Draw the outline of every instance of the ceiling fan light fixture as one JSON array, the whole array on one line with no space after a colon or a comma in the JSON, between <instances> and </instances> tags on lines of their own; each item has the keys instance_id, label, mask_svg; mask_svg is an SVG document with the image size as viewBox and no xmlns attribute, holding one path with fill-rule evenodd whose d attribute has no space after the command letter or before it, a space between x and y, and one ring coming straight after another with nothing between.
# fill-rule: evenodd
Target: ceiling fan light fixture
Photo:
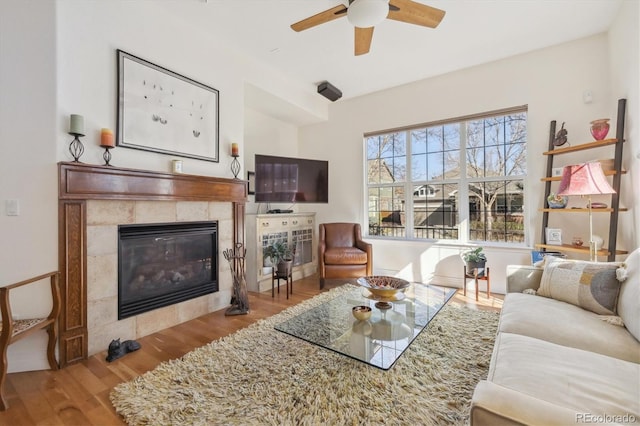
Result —
<instances>
[{"instance_id":1,"label":"ceiling fan light fixture","mask_svg":"<svg viewBox=\"0 0 640 426\"><path fill-rule=\"evenodd\" d=\"M389 0L354 0L349 6L347 12L347 17L350 23L355 26L361 28L370 28L382 22L387 18L389 11Z\"/></svg>"}]
</instances>

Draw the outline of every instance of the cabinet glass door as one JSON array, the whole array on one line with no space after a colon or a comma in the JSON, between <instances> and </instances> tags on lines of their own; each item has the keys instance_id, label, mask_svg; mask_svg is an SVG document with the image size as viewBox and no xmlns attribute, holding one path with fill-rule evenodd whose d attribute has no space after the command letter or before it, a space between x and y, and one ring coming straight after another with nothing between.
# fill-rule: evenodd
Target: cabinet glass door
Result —
<instances>
[{"instance_id":1,"label":"cabinet glass door","mask_svg":"<svg viewBox=\"0 0 640 426\"><path fill-rule=\"evenodd\" d=\"M313 254L312 252L313 248L312 242L313 236L313 231L311 227L306 229L292 230L292 240L296 250L296 255L294 259L294 266L312 262Z\"/></svg>"}]
</instances>

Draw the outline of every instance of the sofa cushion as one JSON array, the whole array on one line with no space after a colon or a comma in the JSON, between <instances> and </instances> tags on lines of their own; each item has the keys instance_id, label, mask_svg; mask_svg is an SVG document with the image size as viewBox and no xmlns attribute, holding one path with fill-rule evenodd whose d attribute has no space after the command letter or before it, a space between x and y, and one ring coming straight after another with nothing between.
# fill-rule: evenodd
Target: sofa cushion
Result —
<instances>
[{"instance_id":1,"label":"sofa cushion","mask_svg":"<svg viewBox=\"0 0 640 426\"><path fill-rule=\"evenodd\" d=\"M616 277L616 269L620 268L620 263L612 262L591 262L555 258L546 260L538 292L539 295L570 303L599 314L608 315L616 314L617 308L617 302L621 284Z\"/></svg>"},{"instance_id":2,"label":"sofa cushion","mask_svg":"<svg viewBox=\"0 0 640 426\"><path fill-rule=\"evenodd\" d=\"M627 275L621 287L618 304L618 314L622 319L629 332L638 340L640 340L640 249L637 249L627 257L624 263Z\"/></svg>"},{"instance_id":3,"label":"sofa cushion","mask_svg":"<svg viewBox=\"0 0 640 426\"><path fill-rule=\"evenodd\" d=\"M596 353L559 345L527 336L501 332L497 337L487 380L502 386L550 403L556 404L585 414L615 416L633 416L640 419L640 364L625 361Z\"/></svg>"},{"instance_id":4,"label":"sofa cushion","mask_svg":"<svg viewBox=\"0 0 640 426\"><path fill-rule=\"evenodd\" d=\"M519 293L509 293L505 297L500 319L499 331L523 335L549 341L561 345L590 351L632 362L640 363L640 343L628 332L626 328L610 324L602 320L600 316L576 306L563 302L548 298Z\"/></svg>"}]
</instances>

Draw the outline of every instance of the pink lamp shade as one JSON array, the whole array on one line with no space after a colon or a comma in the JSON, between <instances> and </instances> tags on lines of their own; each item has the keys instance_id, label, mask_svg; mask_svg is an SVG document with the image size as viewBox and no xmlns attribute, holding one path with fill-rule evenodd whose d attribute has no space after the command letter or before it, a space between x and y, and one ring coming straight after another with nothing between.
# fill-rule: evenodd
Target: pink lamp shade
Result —
<instances>
[{"instance_id":1,"label":"pink lamp shade","mask_svg":"<svg viewBox=\"0 0 640 426\"><path fill-rule=\"evenodd\" d=\"M616 192L608 182L603 172L599 162L591 162L583 164L564 166L561 182L558 191L558 195L568 195L566 196L579 195L612 194Z\"/></svg>"}]
</instances>

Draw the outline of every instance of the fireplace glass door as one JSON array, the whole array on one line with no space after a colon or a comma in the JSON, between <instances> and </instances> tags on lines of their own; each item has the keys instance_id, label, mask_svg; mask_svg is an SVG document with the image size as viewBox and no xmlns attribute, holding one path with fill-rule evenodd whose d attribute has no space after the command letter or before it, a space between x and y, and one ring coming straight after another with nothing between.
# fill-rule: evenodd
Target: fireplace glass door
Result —
<instances>
[{"instance_id":1,"label":"fireplace glass door","mask_svg":"<svg viewBox=\"0 0 640 426\"><path fill-rule=\"evenodd\" d=\"M133 225L119 225L118 275L118 318L122 319L148 311L218 291L217 239L217 222L186 222L182 223Z\"/></svg>"}]
</instances>

